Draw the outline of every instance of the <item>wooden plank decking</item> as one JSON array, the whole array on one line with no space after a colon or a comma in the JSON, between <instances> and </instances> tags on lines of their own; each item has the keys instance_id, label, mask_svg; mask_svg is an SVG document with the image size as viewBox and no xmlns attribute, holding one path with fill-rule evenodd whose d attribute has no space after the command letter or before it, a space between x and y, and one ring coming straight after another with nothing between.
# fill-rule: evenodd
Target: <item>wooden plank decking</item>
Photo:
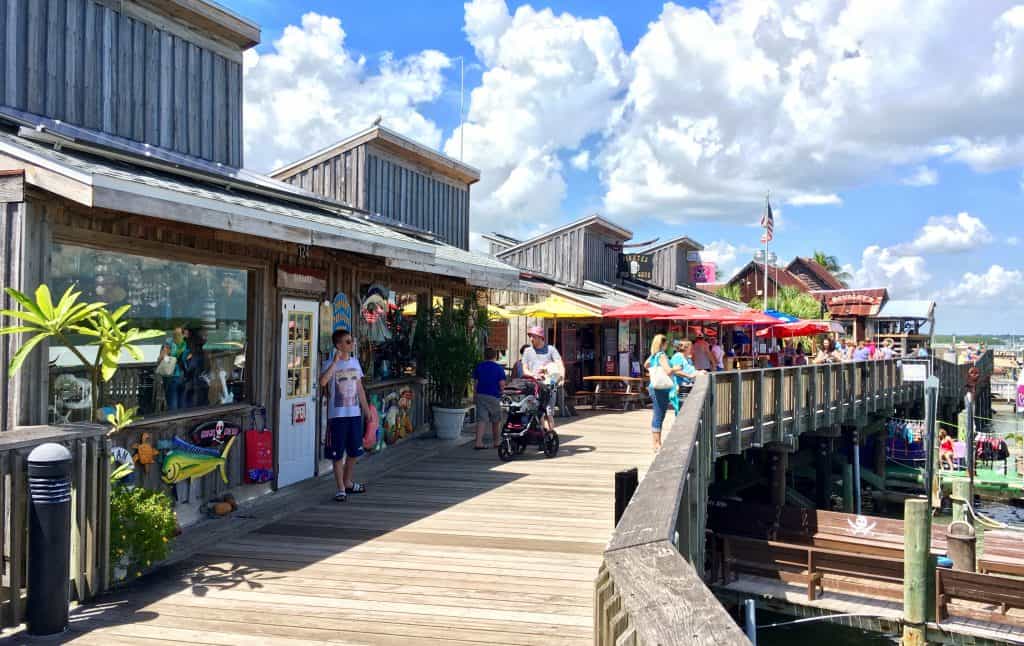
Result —
<instances>
[{"instance_id":1,"label":"wooden plank decking","mask_svg":"<svg viewBox=\"0 0 1024 646\"><path fill-rule=\"evenodd\" d=\"M494 451L473 451L470 444L456 447L370 480L370 492L342 504L324 501L242 537L214 542L189 561L74 612L72 643L117 644L154 640L200 644L309 643L379 644L584 644L592 642L593 584L612 527L614 471L635 465L644 470L652 458L648 427L651 411L592 414L561 423L562 450L551 460L532 450L508 463L500 463Z\"/></svg>"}]
</instances>

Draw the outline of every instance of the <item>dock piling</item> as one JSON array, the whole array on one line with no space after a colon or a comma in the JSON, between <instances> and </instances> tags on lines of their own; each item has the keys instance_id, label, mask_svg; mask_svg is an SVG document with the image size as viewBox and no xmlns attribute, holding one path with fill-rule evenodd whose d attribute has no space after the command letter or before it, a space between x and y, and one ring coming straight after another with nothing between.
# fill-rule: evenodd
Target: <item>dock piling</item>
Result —
<instances>
[{"instance_id":1,"label":"dock piling","mask_svg":"<svg viewBox=\"0 0 1024 646\"><path fill-rule=\"evenodd\" d=\"M904 559L904 605L903 646L920 646L926 644L925 637L926 624L928 617L928 574L930 559L931 518L930 501L926 499L907 499L904 505L905 554Z\"/></svg>"}]
</instances>

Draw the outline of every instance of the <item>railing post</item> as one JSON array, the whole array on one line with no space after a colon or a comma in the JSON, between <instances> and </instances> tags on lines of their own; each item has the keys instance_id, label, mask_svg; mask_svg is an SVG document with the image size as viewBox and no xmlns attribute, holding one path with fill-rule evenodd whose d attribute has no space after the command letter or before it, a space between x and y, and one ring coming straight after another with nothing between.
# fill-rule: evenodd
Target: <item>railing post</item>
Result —
<instances>
[{"instance_id":1,"label":"railing post","mask_svg":"<svg viewBox=\"0 0 1024 646\"><path fill-rule=\"evenodd\" d=\"M730 443L730 452L734 454L739 454L742 450L742 413L743 409L742 402L742 372L733 372L731 376L732 380L732 425Z\"/></svg>"},{"instance_id":2,"label":"railing post","mask_svg":"<svg viewBox=\"0 0 1024 646\"><path fill-rule=\"evenodd\" d=\"M776 370L776 374L774 378L775 386L775 415L774 434L776 441L783 442L785 437L784 428L784 423L785 405L784 400L785 374L786 370L781 368Z\"/></svg>"},{"instance_id":3,"label":"railing post","mask_svg":"<svg viewBox=\"0 0 1024 646\"><path fill-rule=\"evenodd\" d=\"M823 385L822 392L823 418L824 426L831 427L834 423L834 413L832 408L834 399L833 393L834 387L834 364L822 364L822 381Z\"/></svg>"},{"instance_id":4,"label":"railing post","mask_svg":"<svg viewBox=\"0 0 1024 646\"><path fill-rule=\"evenodd\" d=\"M753 445L760 447L764 445L764 414L765 392L765 374L764 370L759 370L755 382L753 419L754 431Z\"/></svg>"},{"instance_id":5,"label":"railing post","mask_svg":"<svg viewBox=\"0 0 1024 646\"><path fill-rule=\"evenodd\" d=\"M794 369L793 384L793 436L798 438L804 431L806 427L805 422L803 418L804 414L805 390L803 377L804 371L804 366L799 366Z\"/></svg>"},{"instance_id":6,"label":"railing post","mask_svg":"<svg viewBox=\"0 0 1024 646\"><path fill-rule=\"evenodd\" d=\"M809 400L808 404L809 414L809 422L807 430L815 430L818 425L818 393L820 366L811 366L809 373Z\"/></svg>"}]
</instances>

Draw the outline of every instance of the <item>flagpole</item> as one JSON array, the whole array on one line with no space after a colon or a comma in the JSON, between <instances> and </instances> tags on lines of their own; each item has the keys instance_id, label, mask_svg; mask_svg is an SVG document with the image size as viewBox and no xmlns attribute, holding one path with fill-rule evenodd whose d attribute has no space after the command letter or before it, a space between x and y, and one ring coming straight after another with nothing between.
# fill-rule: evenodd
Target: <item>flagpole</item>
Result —
<instances>
[{"instance_id":1,"label":"flagpole","mask_svg":"<svg viewBox=\"0 0 1024 646\"><path fill-rule=\"evenodd\" d=\"M764 276L763 308L764 312L768 310L767 303L768 305L768 251L769 237L767 234L767 229L766 227L764 237L765 245L763 262ZM765 219L767 216L767 209L770 208L768 195L766 192L766 204Z\"/></svg>"}]
</instances>

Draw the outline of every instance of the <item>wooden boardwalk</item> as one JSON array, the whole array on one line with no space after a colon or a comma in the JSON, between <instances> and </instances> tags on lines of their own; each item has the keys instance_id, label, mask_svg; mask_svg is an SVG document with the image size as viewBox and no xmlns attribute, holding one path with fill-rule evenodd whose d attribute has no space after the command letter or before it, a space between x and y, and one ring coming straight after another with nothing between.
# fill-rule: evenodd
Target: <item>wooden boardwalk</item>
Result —
<instances>
[{"instance_id":1,"label":"wooden boardwalk","mask_svg":"<svg viewBox=\"0 0 1024 646\"><path fill-rule=\"evenodd\" d=\"M549 460L532 450L508 463L500 463L494 450L474 451L468 443L382 474L369 482L369 493L340 504L326 500L241 537L213 542L190 560L74 612L72 643L117 644L155 640L199 644L427 644L589 644L592 638L593 584L612 527L614 471L635 465L644 470L652 458L648 428L651 411L636 412L591 414L561 422L562 449L557 457ZM415 441L395 450L415 450Z\"/></svg>"}]
</instances>

